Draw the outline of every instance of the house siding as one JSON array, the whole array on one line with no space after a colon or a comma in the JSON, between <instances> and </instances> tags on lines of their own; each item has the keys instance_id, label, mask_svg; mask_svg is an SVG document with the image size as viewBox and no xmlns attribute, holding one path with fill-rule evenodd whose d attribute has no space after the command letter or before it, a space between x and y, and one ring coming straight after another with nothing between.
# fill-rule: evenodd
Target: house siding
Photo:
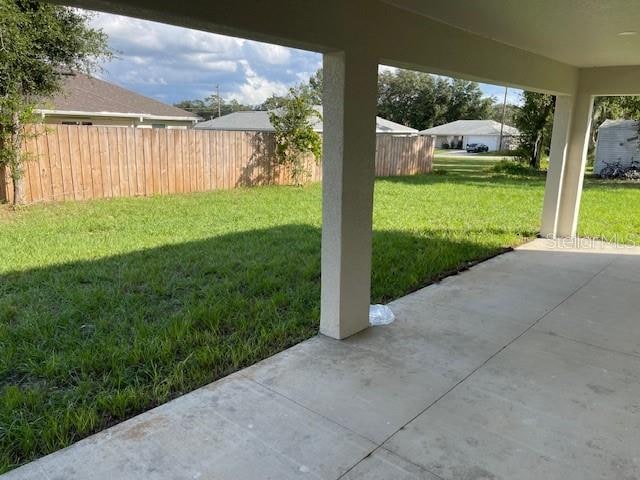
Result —
<instances>
[{"instance_id":1,"label":"house siding","mask_svg":"<svg viewBox=\"0 0 640 480\"><path fill-rule=\"evenodd\" d=\"M177 129L193 128L194 122L188 121L156 120L151 120L141 121L137 118L123 117L115 117L93 116L89 115L85 116L49 115L45 115L43 119L43 123L48 124L71 124L101 126L126 127L151 128L155 125L163 125L163 128Z\"/></svg>"},{"instance_id":2,"label":"house siding","mask_svg":"<svg viewBox=\"0 0 640 480\"><path fill-rule=\"evenodd\" d=\"M619 162L622 166L629 166L633 160L640 161L640 144L639 140L638 127L636 123L630 121L614 124L610 124L606 122L598 129L598 138L596 146L596 151L594 167L594 174L598 175L607 164Z\"/></svg>"}]
</instances>

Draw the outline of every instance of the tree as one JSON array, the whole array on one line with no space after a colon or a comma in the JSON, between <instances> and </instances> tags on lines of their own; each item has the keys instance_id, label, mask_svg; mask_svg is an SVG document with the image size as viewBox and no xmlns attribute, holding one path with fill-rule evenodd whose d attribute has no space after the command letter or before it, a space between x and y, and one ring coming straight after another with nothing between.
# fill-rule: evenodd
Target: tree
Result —
<instances>
[{"instance_id":1,"label":"tree","mask_svg":"<svg viewBox=\"0 0 640 480\"><path fill-rule=\"evenodd\" d=\"M323 97L323 69L319 68L309 79L306 87L308 90L311 102L316 105L321 105Z\"/></svg>"},{"instance_id":2,"label":"tree","mask_svg":"<svg viewBox=\"0 0 640 480\"><path fill-rule=\"evenodd\" d=\"M196 99L194 100L183 100L174 104L174 106L195 114L199 117L205 120L209 120L214 118L214 114L217 115L217 108L214 112L214 109L202 99Z\"/></svg>"},{"instance_id":3,"label":"tree","mask_svg":"<svg viewBox=\"0 0 640 480\"><path fill-rule=\"evenodd\" d=\"M318 133L313 130L313 119L321 120L321 115L314 107L312 99L307 91L301 88L296 89L292 88L281 107L276 110L272 110L269 115L270 120L275 129L276 151L276 163L290 168L293 180L296 185L301 185L309 174L304 162L304 154L312 153L317 163L321 160L322 142Z\"/></svg>"},{"instance_id":4,"label":"tree","mask_svg":"<svg viewBox=\"0 0 640 480\"><path fill-rule=\"evenodd\" d=\"M203 119L208 120L213 119L218 117L218 112L220 109L220 115L226 115L235 112L253 110L252 106L243 104L234 99L227 101L222 98L218 99L217 95L213 94L203 99L189 100L185 100L175 103L174 106L188 111L194 113Z\"/></svg>"},{"instance_id":5,"label":"tree","mask_svg":"<svg viewBox=\"0 0 640 480\"><path fill-rule=\"evenodd\" d=\"M518 148L520 157L527 161L531 167L539 169L542 153L549 148L553 118L553 114L555 103L555 97L550 95L524 91L523 94L523 104L517 112L514 119L515 126L520 130L519 144Z\"/></svg>"},{"instance_id":6,"label":"tree","mask_svg":"<svg viewBox=\"0 0 640 480\"><path fill-rule=\"evenodd\" d=\"M514 126L515 122L515 117L519 110L519 106L507 103L506 106L504 118L504 123L510 126ZM495 103L492 107L488 118L498 122L502 122L503 112L503 103Z\"/></svg>"},{"instance_id":7,"label":"tree","mask_svg":"<svg viewBox=\"0 0 640 480\"><path fill-rule=\"evenodd\" d=\"M445 116L446 122L451 122L463 119L486 119L490 117L495 99L488 97L484 97L477 83L460 79L452 79L448 84L451 92Z\"/></svg>"},{"instance_id":8,"label":"tree","mask_svg":"<svg viewBox=\"0 0 640 480\"><path fill-rule=\"evenodd\" d=\"M640 120L640 96L604 96L602 97L596 97L594 101L590 139L590 148L594 148L597 138L597 131L601 124L606 120L629 119Z\"/></svg>"},{"instance_id":9,"label":"tree","mask_svg":"<svg viewBox=\"0 0 640 480\"><path fill-rule=\"evenodd\" d=\"M257 110L265 111L269 111L277 109L283 107L287 101L287 97L280 95L273 94L266 99L263 103L256 107Z\"/></svg>"},{"instance_id":10,"label":"tree","mask_svg":"<svg viewBox=\"0 0 640 480\"><path fill-rule=\"evenodd\" d=\"M395 71L382 71L378 77L378 92L377 111L378 115L389 120L419 129L429 128L438 121L445 109L438 109L438 104L436 100L436 87L434 78L427 74L406 70L399 70Z\"/></svg>"},{"instance_id":11,"label":"tree","mask_svg":"<svg viewBox=\"0 0 640 480\"><path fill-rule=\"evenodd\" d=\"M300 93L304 94L312 105L322 105L323 91L323 69L319 68L309 79L307 82L300 83L295 89ZM281 108L286 105L289 100L288 95L278 95L274 93L261 104L256 107L256 110L269 111Z\"/></svg>"},{"instance_id":12,"label":"tree","mask_svg":"<svg viewBox=\"0 0 640 480\"><path fill-rule=\"evenodd\" d=\"M15 204L24 203L24 156L21 151L25 123L32 120L31 112L38 102L61 89L61 76L68 71L82 71L88 73L97 67L99 61L110 56L106 36L103 32L87 27L88 15L70 8L28 0L0 0L0 166L8 168L12 179Z\"/></svg>"},{"instance_id":13,"label":"tree","mask_svg":"<svg viewBox=\"0 0 640 480\"><path fill-rule=\"evenodd\" d=\"M461 119L482 119L489 118L494 100L483 96L478 83L435 76L424 73L406 70L382 71L378 79L378 115L390 120L407 125L420 130Z\"/></svg>"}]
</instances>

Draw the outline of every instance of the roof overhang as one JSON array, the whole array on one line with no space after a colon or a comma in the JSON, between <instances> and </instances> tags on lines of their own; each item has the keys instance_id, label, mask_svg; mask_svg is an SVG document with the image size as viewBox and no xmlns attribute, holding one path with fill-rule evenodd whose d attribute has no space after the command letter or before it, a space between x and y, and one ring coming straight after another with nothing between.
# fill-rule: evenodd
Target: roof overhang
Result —
<instances>
[{"instance_id":1,"label":"roof overhang","mask_svg":"<svg viewBox=\"0 0 640 480\"><path fill-rule=\"evenodd\" d=\"M51 0L63 4L144 18L201 30L322 52L346 51L366 56L382 64L553 94L573 95L593 84L598 90L589 94L640 94L640 85L626 80L640 77L640 33L640 8L635 0L538 0L531 2L507 0L323 0L230 0L179 2L162 0ZM380 25L384 25L384 35L380 35ZM608 71L589 73L589 69ZM624 77L624 83L615 79Z\"/></svg>"},{"instance_id":2,"label":"roof overhang","mask_svg":"<svg viewBox=\"0 0 640 480\"><path fill-rule=\"evenodd\" d=\"M422 131L417 134L428 136L496 136L498 137L502 134L498 133L485 133L463 132L455 132L441 133L443 132L431 133L426 131ZM519 133L503 132L502 135L504 137L517 136L522 135Z\"/></svg>"},{"instance_id":3,"label":"roof overhang","mask_svg":"<svg viewBox=\"0 0 640 480\"><path fill-rule=\"evenodd\" d=\"M552 93L574 93L577 85L578 68L477 35L378 0L269 0L219 0L213 3L200 0L179 3L166 0L54 0L63 4L121 14L178 25L185 27L321 52L350 51L370 56L379 63L428 72ZM380 35L380 25L384 25L385 35Z\"/></svg>"},{"instance_id":4,"label":"roof overhang","mask_svg":"<svg viewBox=\"0 0 640 480\"><path fill-rule=\"evenodd\" d=\"M78 111L47 109L35 109L34 112L43 116L58 116L81 117L87 116L96 117L107 117L139 119L141 121L147 120L152 121L156 120L157 121L163 120L168 121L186 121L196 123L199 118L188 116L172 116L154 115L142 113L105 112Z\"/></svg>"},{"instance_id":5,"label":"roof overhang","mask_svg":"<svg viewBox=\"0 0 640 480\"><path fill-rule=\"evenodd\" d=\"M538 0L532 1L494 0L471 1L467 0L382 0L388 3L422 16L488 39L577 67L597 67L631 65L640 65L640 4L634 0Z\"/></svg>"}]
</instances>

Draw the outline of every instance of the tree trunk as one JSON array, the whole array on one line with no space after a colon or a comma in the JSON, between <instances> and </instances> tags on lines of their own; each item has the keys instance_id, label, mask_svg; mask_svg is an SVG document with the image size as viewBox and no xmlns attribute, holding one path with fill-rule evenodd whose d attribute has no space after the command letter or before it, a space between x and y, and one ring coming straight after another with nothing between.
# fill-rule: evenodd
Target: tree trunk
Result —
<instances>
[{"instance_id":1,"label":"tree trunk","mask_svg":"<svg viewBox=\"0 0 640 480\"><path fill-rule=\"evenodd\" d=\"M7 189L7 185L6 168L4 165L0 165L0 203L4 203L8 201Z\"/></svg>"},{"instance_id":2,"label":"tree trunk","mask_svg":"<svg viewBox=\"0 0 640 480\"><path fill-rule=\"evenodd\" d=\"M536 143L534 159L533 165L533 168L538 169L540 168L541 159L544 142L543 143L544 137L544 133L540 132L537 139Z\"/></svg>"},{"instance_id":3,"label":"tree trunk","mask_svg":"<svg viewBox=\"0 0 640 480\"><path fill-rule=\"evenodd\" d=\"M21 152L22 128L20 120L19 112L14 112L12 115L12 121L11 148L14 159L10 162L11 168L11 173L13 188L13 205L21 205L25 203L26 197L25 199L24 168Z\"/></svg>"},{"instance_id":4,"label":"tree trunk","mask_svg":"<svg viewBox=\"0 0 640 480\"><path fill-rule=\"evenodd\" d=\"M543 135L541 131L538 131L535 142L534 141L533 148L531 154L529 163L532 168L538 168L540 163L540 157L542 146Z\"/></svg>"}]
</instances>

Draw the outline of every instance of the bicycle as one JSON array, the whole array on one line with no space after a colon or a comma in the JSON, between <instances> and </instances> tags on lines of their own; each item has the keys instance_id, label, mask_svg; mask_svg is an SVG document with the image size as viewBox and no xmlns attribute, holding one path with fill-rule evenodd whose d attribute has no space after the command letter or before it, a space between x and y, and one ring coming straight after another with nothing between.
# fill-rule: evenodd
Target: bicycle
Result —
<instances>
[{"instance_id":1,"label":"bicycle","mask_svg":"<svg viewBox=\"0 0 640 480\"><path fill-rule=\"evenodd\" d=\"M616 163L611 163L604 161L606 166L599 172L599 176L604 179L613 179L620 178L624 175L625 169L621 164L620 161L614 162Z\"/></svg>"}]
</instances>

